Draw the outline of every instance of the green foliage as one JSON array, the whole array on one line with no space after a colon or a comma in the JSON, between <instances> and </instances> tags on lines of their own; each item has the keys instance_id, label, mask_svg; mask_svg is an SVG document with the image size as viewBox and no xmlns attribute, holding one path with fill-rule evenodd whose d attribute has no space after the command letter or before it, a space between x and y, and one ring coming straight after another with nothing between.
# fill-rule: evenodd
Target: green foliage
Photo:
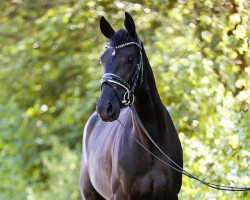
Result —
<instances>
[{"instance_id":1,"label":"green foliage","mask_svg":"<svg viewBox=\"0 0 250 200\"><path fill-rule=\"evenodd\" d=\"M102 15L108 18L116 29L121 28L124 18L124 11L130 12L134 17L138 32L143 41L150 61L154 71L159 91L163 101L169 110L180 136L184 152L184 165L186 170L206 181L219 184L243 186L250 186L250 142L250 107L250 49L250 5L248 1L239 0L221 1L217 0L161 1L92 1L78 0L42 1L13 0L11 1L1 1L0 24L0 131L0 199L80 199L78 181L81 158L82 131L86 121L95 108L95 103L99 94L102 70L98 63L98 58L102 52L106 40L99 31L99 20ZM242 192L235 193L215 191L195 181L184 177L182 189L179 195L180 199L248 199L250 194Z\"/></svg>"}]
</instances>

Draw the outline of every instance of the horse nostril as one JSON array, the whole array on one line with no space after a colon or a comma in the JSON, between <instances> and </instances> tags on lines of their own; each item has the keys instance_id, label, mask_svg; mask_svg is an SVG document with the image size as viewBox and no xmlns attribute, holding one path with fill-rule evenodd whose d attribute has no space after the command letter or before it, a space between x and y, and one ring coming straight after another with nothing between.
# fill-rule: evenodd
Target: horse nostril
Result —
<instances>
[{"instance_id":1,"label":"horse nostril","mask_svg":"<svg viewBox=\"0 0 250 200\"><path fill-rule=\"evenodd\" d=\"M107 115L110 116L114 115L113 114L113 108L111 104L112 103L108 103L107 111Z\"/></svg>"}]
</instances>

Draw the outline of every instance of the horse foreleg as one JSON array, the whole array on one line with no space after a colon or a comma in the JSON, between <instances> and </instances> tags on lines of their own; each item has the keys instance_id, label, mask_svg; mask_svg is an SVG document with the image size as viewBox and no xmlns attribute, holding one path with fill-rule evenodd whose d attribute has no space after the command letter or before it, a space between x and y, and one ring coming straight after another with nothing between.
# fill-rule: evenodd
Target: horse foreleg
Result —
<instances>
[{"instance_id":1,"label":"horse foreleg","mask_svg":"<svg viewBox=\"0 0 250 200\"><path fill-rule=\"evenodd\" d=\"M114 196L113 200L127 200L130 198L127 198L127 197L122 191L120 187L115 193Z\"/></svg>"},{"instance_id":2,"label":"horse foreleg","mask_svg":"<svg viewBox=\"0 0 250 200\"><path fill-rule=\"evenodd\" d=\"M81 171L80 180L80 189L81 195L83 200L105 200L94 188L90 180L89 175L87 171L86 167L82 167Z\"/></svg>"}]
</instances>

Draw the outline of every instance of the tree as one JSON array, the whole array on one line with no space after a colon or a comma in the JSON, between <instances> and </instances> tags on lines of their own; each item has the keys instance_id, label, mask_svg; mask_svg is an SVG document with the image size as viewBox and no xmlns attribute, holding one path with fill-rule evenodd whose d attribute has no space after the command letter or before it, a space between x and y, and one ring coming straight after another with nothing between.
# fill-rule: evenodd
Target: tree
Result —
<instances>
[{"instance_id":1,"label":"tree","mask_svg":"<svg viewBox=\"0 0 250 200\"><path fill-rule=\"evenodd\" d=\"M78 180L81 157L81 141L84 124L94 109L99 93L102 70L97 59L103 51L103 47L106 41L99 31L99 17L105 15L116 29L122 28L124 17L124 11L129 11L135 20L137 31L143 42L155 74L159 91L163 101L170 112L180 136L184 152L184 165L186 170L206 181L225 185L250 186L249 166L250 112L250 72L249 29L250 5L248 1L239 0L221 1L217 0L161 1L84 1L69 0L51 1L12 1L1 2L0 23L0 80L1 84L0 113L0 178L0 199L79 199ZM243 199L249 197L249 193L236 193L215 191L185 177L179 199L191 198L196 199Z\"/></svg>"}]
</instances>

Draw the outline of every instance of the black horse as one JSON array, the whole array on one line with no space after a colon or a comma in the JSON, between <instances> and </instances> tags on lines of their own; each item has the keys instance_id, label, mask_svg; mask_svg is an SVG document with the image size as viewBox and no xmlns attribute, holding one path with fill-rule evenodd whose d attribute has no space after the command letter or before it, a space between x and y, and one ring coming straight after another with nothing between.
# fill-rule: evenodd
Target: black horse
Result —
<instances>
[{"instance_id":1,"label":"black horse","mask_svg":"<svg viewBox=\"0 0 250 200\"><path fill-rule=\"evenodd\" d=\"M142 43L137 35L133 19L128 13L125 13L125 28L115 32L103 16L100 21L100 27L103 35L109 39L106 50L99 59L104 71L101 94L96 106L96 111L90 118L85 126L83 142L83 158L80 177L81 193L83 199L90 200L106 199L113 200L176 200L182 184L182 175L158 160L138 144L139 142L148 150L163 160L172 165L145 135L145 134L130 108L133 106L147 131L155 142L162 150L166 154L176 163L182 167L183 163L183 158L181 145L176 130L169 114L165 107L162 103L157 90L153 74Z\"/></svg>"}]
</instances>

